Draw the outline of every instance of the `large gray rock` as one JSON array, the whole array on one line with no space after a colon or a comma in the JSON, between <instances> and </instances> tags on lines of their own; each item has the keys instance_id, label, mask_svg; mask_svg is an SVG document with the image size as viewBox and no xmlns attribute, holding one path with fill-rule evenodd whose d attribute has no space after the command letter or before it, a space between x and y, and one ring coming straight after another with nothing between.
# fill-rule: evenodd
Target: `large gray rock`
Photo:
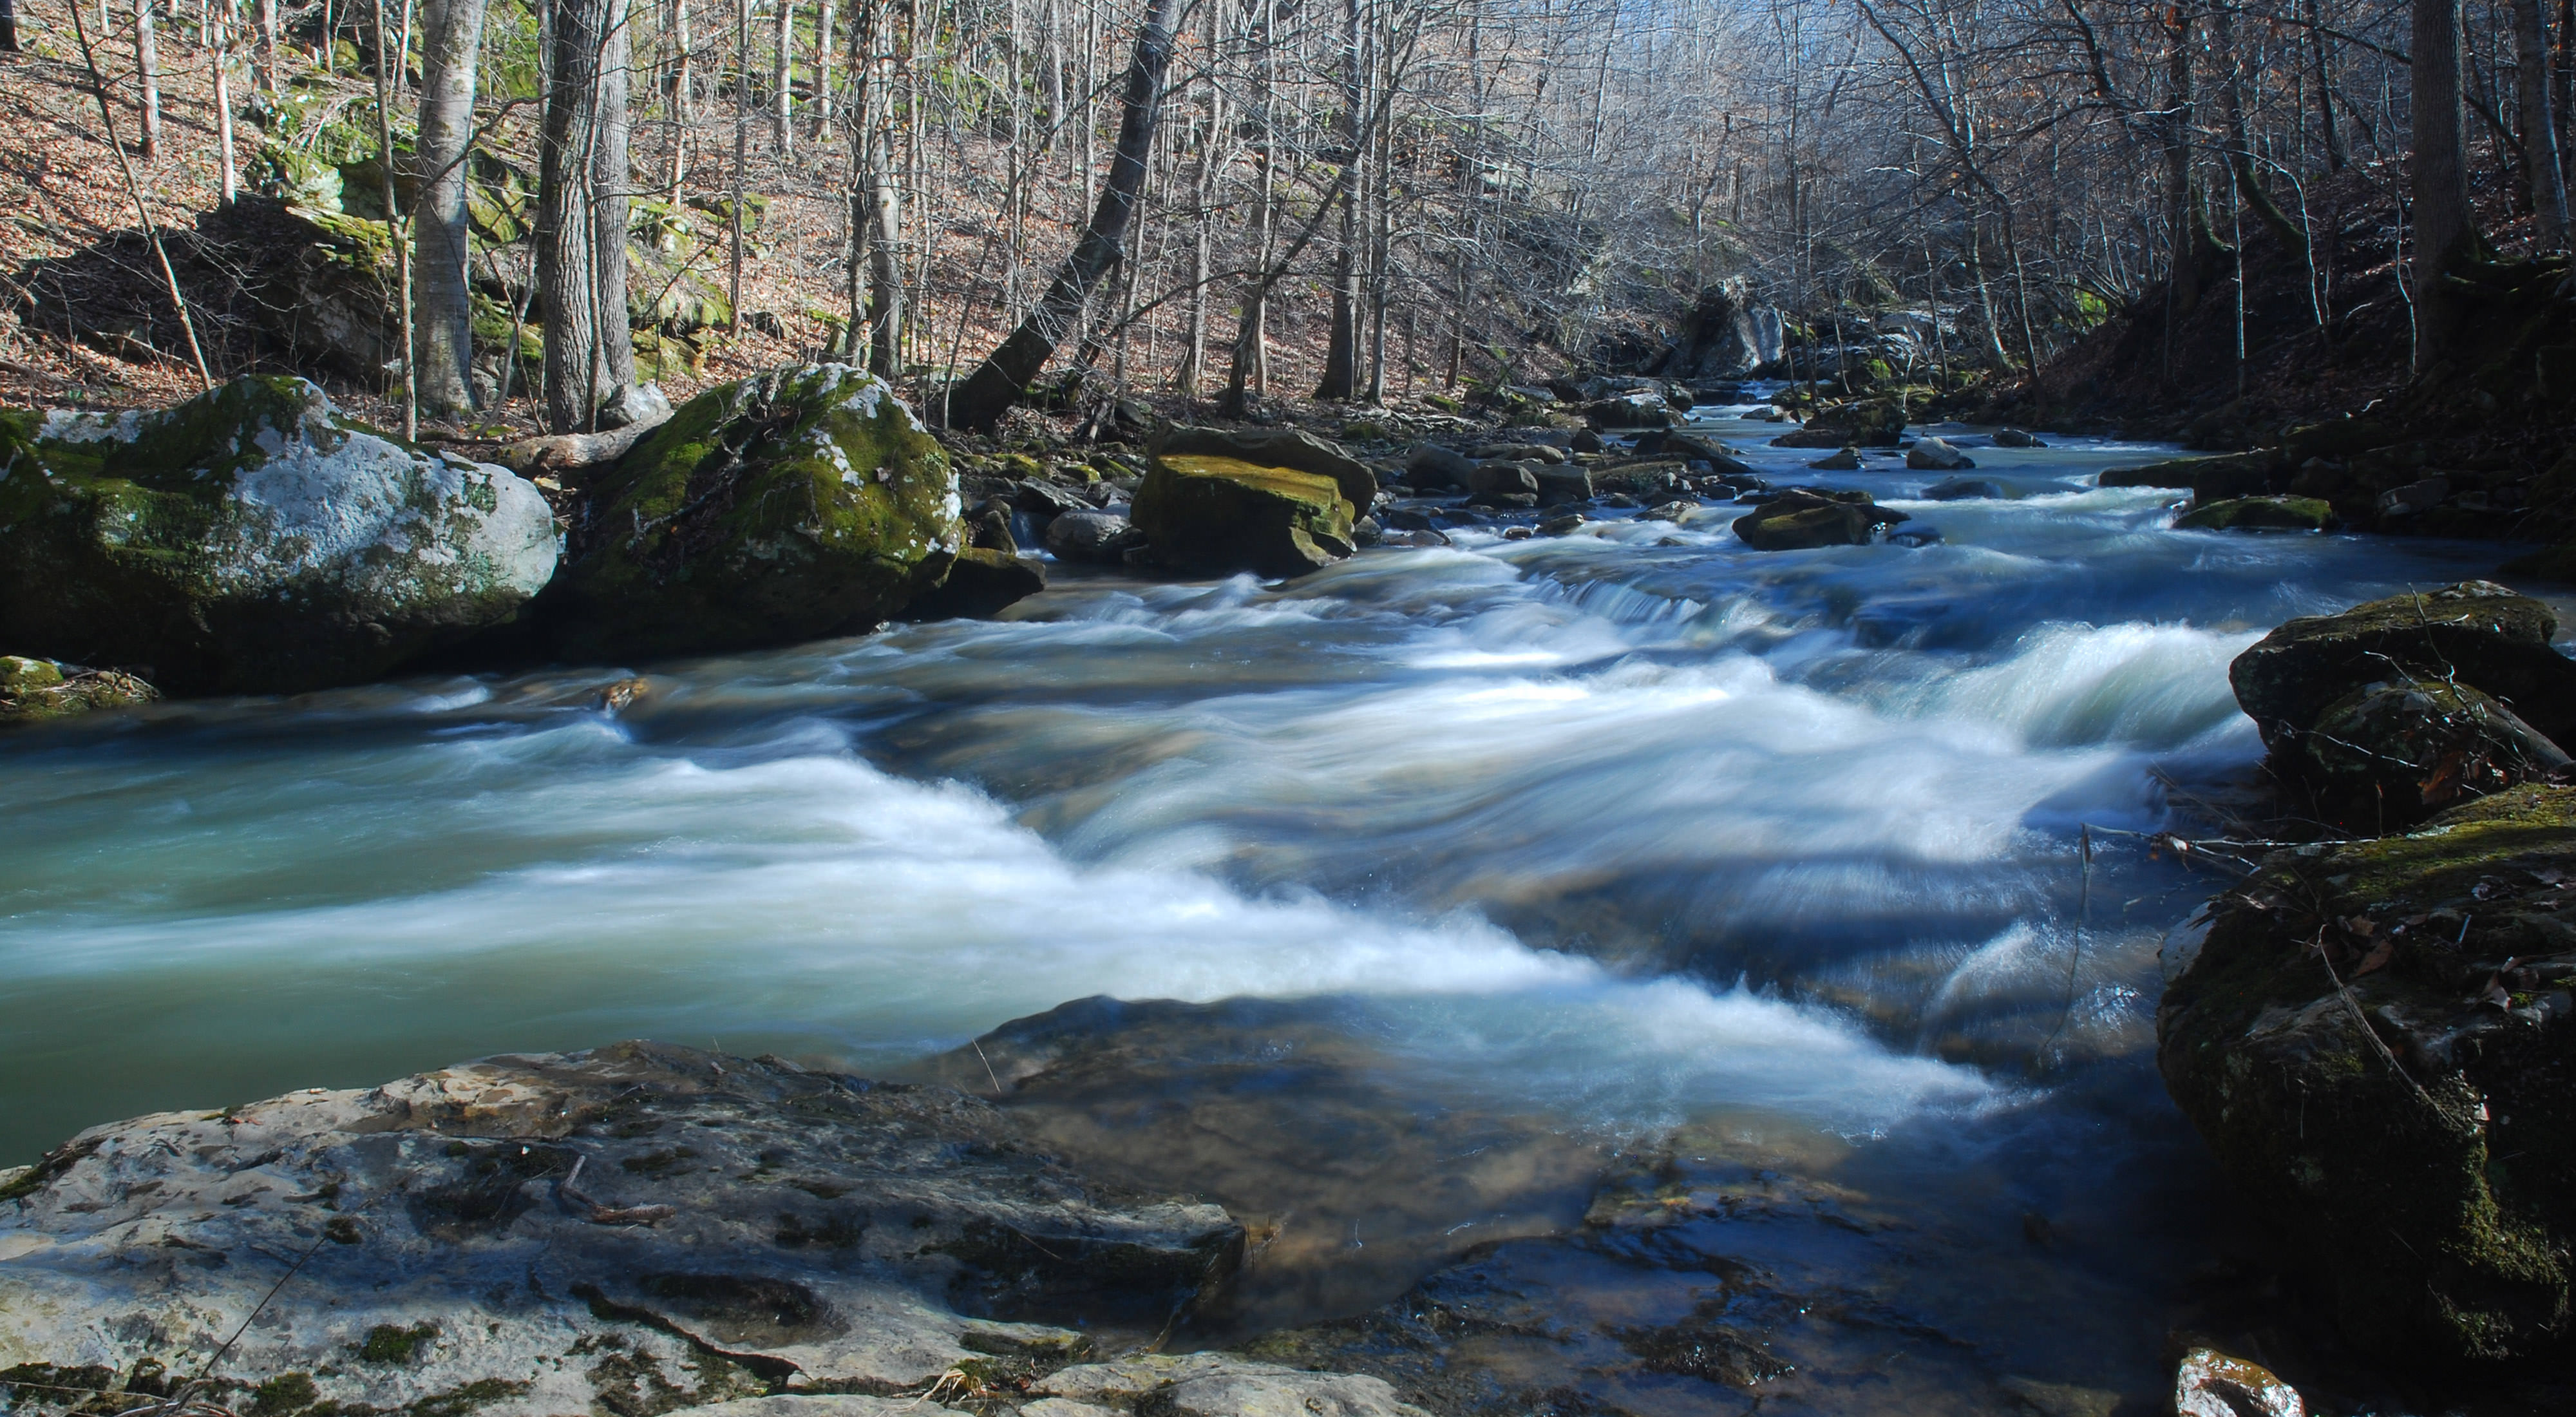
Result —
<instances>
[{"instance_id":1,"label":"large gray rock","mask_svg":"<svg viewBox=\"0 0 2576 1417\"><path fill-rule=\"evenodd\" d=\"M1097 1410L1167 1413L1180 1417L1429 1417L1421 1409L1402 1402L1390 1384L1373 1376L1305 1371L1211 1352L1182 1355L1146 1355L1062 1369L1035 1385L1032 1391Z\"/></svg>"},{"instance_id":2,"label":"large gray rock","mask_svg":"<svg viewBox=\"0 0 2576 1417\"><path fill-rule=\"evenodd\" d=\"M1114 562L1119 559L1125 547L1134 543L1129 519L1121 514L1103 511L1076 511L1059 514L1048 523L1045 534L1046 548L1060 559L1074 561Z\"/></svg>"},{"instance_id":3,"label":"large gray rock","mask_svg":"<svg viewBox=\"0 0 2576 1417\"><path fill-rule=\"evenodd\" d=\"M1439 444L1425 443L1416 447L1406 461L1406 475L1413 486L1423 489L1462 487L1475 466L1475 460L1460 452Z\"/></svg>"},{"instance_id":4,"label":"large gray rock","mask_svg":"<svg viewBox=\"0 0 2576 1417\"><path fill-rule=\"evenodd\" d=\"M1781 357L1783 328L1778 310L1753 302L1749 281L1736 276L1703 289L1653 370L1665 377L1684 380L1737 378Z\"/></svg>"},{"instance_id":5,"label":"large gray rock","mask_svg":"<svg viewBox=\"0 0 2576 1417\"><path fill-rule=\"evenodd\" d=\"M0 1183L0 1367L16 1382L89 1387L214 1363L204 1398L273 1417L367 1410L502 1417L647 1412L758 1396L780 1385L885 1392L926 1389L952 1371L987 1372L1000 1354L1039 1369L1082 1357L1092 1340L1055 1322L1132 1326L1147 1334L1220 1291L1241 1262L1244 1232L1217 1206L1106 1195L1024 1144L1014 1123L989 1105L944 1088L890 1085L666 1046L627 1043L586 1053L492 1058L365 1090L311 1090L236 1108L166 1113L90 1130ZM743 1417L882 1417L880 1408L842 1406L733 1409ZM72 1402L41 1387L22 1387L21 1407Z\"/></svg>"},{"instance_id":6,"label":"large gray rock","mask_svg":"<svg viewBox=\"0 0 2576 1417\"><path fill-rule=\"evenodd\" d=\"M1907 466L1913 470L1956 471L1975 468L1974 461L1947 441L1937 437L1923 437L1907 449Z\"/></svg>"},{"instance_id":7,"label":"large gray rock","mask_svg":"<svg viewBox=\"0 0 2576 1417\"><path fill-rule=\"evenodd\" d=\"M172 692L291 691L374 678L438 644L510 618L554 575L558 547L552 511L535 486L502 468L408 445L341 416L318 387L299 378L245 377L164 411L0 413L0 642L13 650L96 664L151 667L151 679Z\"/></svg>"}]
</instances>

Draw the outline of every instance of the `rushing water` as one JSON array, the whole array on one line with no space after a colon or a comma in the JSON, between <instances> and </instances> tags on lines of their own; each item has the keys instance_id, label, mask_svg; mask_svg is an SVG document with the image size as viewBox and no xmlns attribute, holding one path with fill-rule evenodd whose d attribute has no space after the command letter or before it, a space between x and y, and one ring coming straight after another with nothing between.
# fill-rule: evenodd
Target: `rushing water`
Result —
<instances>
[{"instance_id":1,"label":"rushing water","mask_svg":"<svg viewBox=\"0 0 2576 1417\"><path fill-rule=\"evenodd\" d=\"M1474 1361L1538 1388L1575 1372L1634 1411L1742 1405L1744 1391L1667 1366L1609 1379L1584 1353L1734 1294L1790 1372L1763 1379L1791 1407L1963 1411L2025 1378L2138 1392L2229 1219L2221 1190L2153 1078L2155 947L2210 886L2108 834L2089 873L2077 861L2080 829L2144 830L2244 773L2260 750L2225 683L2226 662L2281 618L2491 570L2494 546L2172 532L2170 492L2093 489L2089 474L2157 450L2071 438L2048 450L1973 450L2009 500L1921 503L1925 473L1811 474L1760 425L1715 420L1770 475L1869 488L1943 542L1753 554L1711 507L1684 526L1614 518L1563 539L1454 528L1454 547L1374 551L1296 583L1155 584L1074 572L1000 622L937 624L753 655L647 667L650 694L617 715L596 707L609 667L409 682L289 700L180 704L0 738L0 1164L110 1117L372 1081L490 1051L574 1048L636 1035L991 1086L1055 1062L1018 1100L1069 1149L1154 1184L1215 1193L1270 1234L1231 1333L1362 1311L1463 1254L1484 1268L1437 1279L1535 1293L1568 1334L1537 1357L1495 1339ZM1565 1232L1602 1176L1651 1164L1688 1216L1649 1264L1602 1248L1475 1243ZM986 1029L1093 995L1221 1007L1079 1007L944 1058Z\"/></svg>"}]
</instances>

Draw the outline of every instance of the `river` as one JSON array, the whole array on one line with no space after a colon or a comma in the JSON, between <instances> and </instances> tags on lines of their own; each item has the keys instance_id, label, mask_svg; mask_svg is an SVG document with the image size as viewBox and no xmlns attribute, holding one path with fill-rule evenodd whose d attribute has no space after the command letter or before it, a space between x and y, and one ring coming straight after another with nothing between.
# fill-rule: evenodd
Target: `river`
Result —
<instances>
[{"instance_id":1,"label":"river","mask_svg":"<svg viewBox=\"0 0 2576 1417\"><path fill-rule=\"evenodd\" d=\"M1772 478L1869 488L1941 542L1755 554L1714 507L1682 527L1618 514L1578 535L1517 541L1462 527L1449 548L1375 550L1295 583L1155 583L1071 570L1000 622L951 622L645 671L649 692L621 713L597 707L606 668L412 680L291 700L196 701L0 738L0 1164L25 1161L82 1126L160 1108L222 1106L305 1086L354 1086L488 1052L574 1048L637 1036L994 1089L1047 1064L1014 1100L1069 1150L1146 1183L1225 1199L1267 1239L1234 1310L1201 1338L1233 1340L1468 1285L1546 1316L1443 1357L1489 1385L1569 1389L1636 1410L1974 1410L2020 1383L2152 1392L2167 1336L2229 1271L2241 1222L2152 1069L2157 944L2213 886L2127 837L2244 778L2261 748L2227 689L2227 661L2280 619L2491 571L2493 545L2172 532L2170 491L2092 488L2091 474L2170 450L2069 437L2043 450L1969 449L2013 499L1910 501L1936 474L1812 473L1761 424L1702 419ZM1605 1174L1676 1223L1571 1238ZM1672 1359L1672 1335L1722 1321L1754 1348ZM1169 1006L1081 1005L966 1047L1005 1022L1097 997Z\"/></svg>"}]
</instances>

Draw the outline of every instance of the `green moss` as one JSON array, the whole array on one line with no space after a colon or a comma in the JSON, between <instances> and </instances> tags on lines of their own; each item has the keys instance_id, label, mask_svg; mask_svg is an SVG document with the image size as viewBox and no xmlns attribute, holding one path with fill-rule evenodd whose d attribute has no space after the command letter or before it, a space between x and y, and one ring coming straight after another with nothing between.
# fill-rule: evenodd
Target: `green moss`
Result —
<instances>
[{"instance_id":1,"label":"green moss","mask_svg":"<svg viewBox=\"0 0 2576 1417\"><path fill-rule=\"evenodd\" d=\"M2331 505L2313 497L2234 497L2196 508L2176 520L2175 529L2274 531L2322 531L2335 520Z\"/></svg>"},{"instance_id":2,"label":"green moss","mask_svg":"<svg viewBox=\"0 0 2576 1417\"><path fill-rule=\"evenodd\" d=\"M311 1377L304 1372L289 1372L269 1378L252 1388L251 1417L282 1417L313 1404L319 1398L319 1392Z\"/></svg>"},{"instance_id":3,"label":"green moss","mask_svg":"<svg viewBox=\"0 0 2576 1417\"><path fill-rule=\"evenodd\" d=\"M883 382L844 366L822 364L778 371L700 394L598 477L550 599L559 636L574 653L606 657L686 653L790 642L874 627L936 581L963 540L958 499L947 456Z\"/></svg>"},{"instance_id":4,"label":"green moss","mask_svg":"<svg viewBox=\"0 0 2576 1417\"><path fill-rule=\"evenodd\" d=\"M426 1346L434 1344L440 1330L434 1322L424 1321L407 1327L384 1324L370 1328L355 1349L359 1359L364 1362L392 1365L407 1364L413 1361Z\"/></svg>"},{"instance_id":5,"label":"green moss","mask_svg":"<svg viewBox=\"0 0 2576 1417\"><path fill-rule=\"evenodd\" d=\"M1162 563L1180 570L1215 573L1249 570L1268 576L1298 576L1351 553L1354 509L1333 477L1216 455L1158 453L1135 497L1131 520Z\"/></svg>"}]
</instances>

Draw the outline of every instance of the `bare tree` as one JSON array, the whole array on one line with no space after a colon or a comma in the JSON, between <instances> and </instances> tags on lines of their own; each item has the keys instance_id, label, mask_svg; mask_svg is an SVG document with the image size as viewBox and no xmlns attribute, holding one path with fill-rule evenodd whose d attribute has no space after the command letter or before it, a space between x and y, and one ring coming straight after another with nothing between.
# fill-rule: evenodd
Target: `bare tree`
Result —
<instances>
[{"instance_id":1,"label":"bare tree","mask_svg":"<svg viewBox=\"0 0 2576 1417\"><path fill-rule=\"evenodd\" d=\"M474 95L486 0L425 0L422 12L423 78L418 114L413 225L413 282L415 293L415 387L422 407L445 417L470 412L474 402L470 379L472 352L467 194L468 160L474 136Z\"/></svg>"},{"instance_id":2,"label":"bare tree","mask_svg":"<svg viewBox=\"0 0 2576 1417\"><path fill-rule=\"evenodd\" d=\"M549 425L557 432L596 431L603 403L633 386L635 365L626 312L626 240L629 184L627 99L630 39L623 0L556 0L552 7L551 63L543 122L537 226L538 281L543 307L545 395Z\"/></svg>"}]
</instances>

